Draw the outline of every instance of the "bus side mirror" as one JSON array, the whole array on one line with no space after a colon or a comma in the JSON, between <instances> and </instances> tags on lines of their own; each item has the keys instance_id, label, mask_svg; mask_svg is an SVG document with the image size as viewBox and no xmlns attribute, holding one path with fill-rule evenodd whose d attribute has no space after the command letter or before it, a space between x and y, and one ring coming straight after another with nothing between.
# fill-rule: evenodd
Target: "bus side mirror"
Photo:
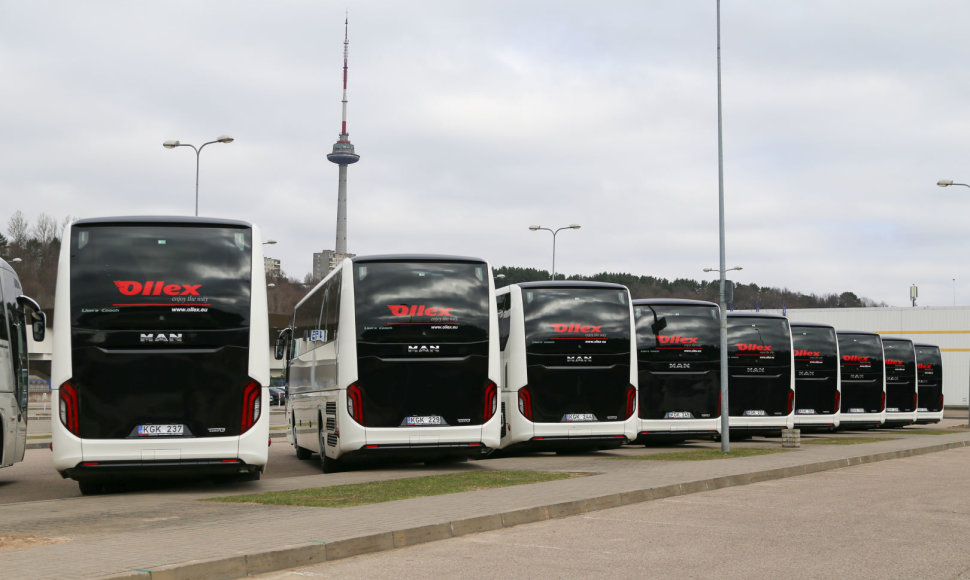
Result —
<instances>
[{"instance_id":1,"label":"bus side mirror","mask_svg":"<svg viewBox=\"0 0 970 580\"><path fill-rule=\"evenodd\" d=\"M279 333L276 343L274 356L276 360L283 360L287 350L287 345L292 332L291 328L286 328Z\"/></svg>"},{"instance_id":2,"label":"bus side mirror","mask_svg":"<svg viewBox=\"0 0 970 580\"><path fill-rule=\"evenodd\" d=\"M43 342L46 332L46 315L35 301L29 297L21 294L17 299L18 304L30 312L32 331L32 337L35 342Z\"/></svg>"}]
</instances>

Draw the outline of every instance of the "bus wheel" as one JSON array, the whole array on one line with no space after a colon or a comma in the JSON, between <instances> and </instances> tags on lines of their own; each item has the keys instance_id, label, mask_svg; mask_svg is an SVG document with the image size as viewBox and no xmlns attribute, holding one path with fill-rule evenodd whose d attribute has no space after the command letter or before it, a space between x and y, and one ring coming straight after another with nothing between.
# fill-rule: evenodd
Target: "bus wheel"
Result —
<instances>
[{"instance_id":1,"label":"bus wheel","mask_svg":"<svg viewBox=\"0 0 970 580\"><path fill-rule=\"evenodd\" d=\"M328 457L325 450L325 444L326 444L324 432L320 428L318 435L320 450L320 460L323 473L327 474L341 472L343 465L339 460Z\"/></svg>"},{"instance_id":2,"label":"bus wheel","mask_svg":"<svg viewBox=\"0 0 970 580\"><path fill-rule=\"evenodd\" d=\"M295 427L291 426L292 437L294 442L295 452L296 450L296 456L298 460L308 460L312 455L312 451L308 449L299 446L297 442L296 432Z\"/></svg>"},{"instance_id":3,"label":"bus wheel","mask_svg":"<svg viewBox=\"0 0 970 580\"><path fill-rule=\"evenodd\" d=\"M104 486L102 482L89 480L83 480L77 482L82 495L97 495L104 492Z\"/></svg>"}]
</instances>

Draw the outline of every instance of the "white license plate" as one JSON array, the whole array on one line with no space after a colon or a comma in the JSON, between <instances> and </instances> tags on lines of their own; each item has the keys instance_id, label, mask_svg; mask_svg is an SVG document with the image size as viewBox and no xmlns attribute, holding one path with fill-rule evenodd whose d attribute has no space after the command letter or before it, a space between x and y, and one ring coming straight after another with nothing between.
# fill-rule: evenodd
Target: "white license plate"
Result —
<instances>
[{"instance_id":1,"label":"white license plate","mask_svg":"<svg viewBox=\"0 0 970 580\"><path fill-rule=\"evenodd\" d=\"M682 411L672 411L665 414L665 418L670 419L692 419L693 417L692 412Z\"/></svg>"},{"instance_id":2,"label":"white license plate","mask_svg":"<svg viewBox=\"0 0 970 580\"><path fill-rule=\"evenodd\" d=\"M918 407L917 412L928 412L928 408L919 408Z\"/></svg>"},{"instance_id":3,"label":"white license plate","mask_svg":"<svg viewBox=\"0 0 970 580\"><path fill-rule=\"evenodd\" d=\"M166 424L168 425L139 425L137 430L138 436L143 437L181 436L184 432L184 425Z\"/></svg>"},{"instance_id":4,"label":"white license plate","mask_svg":"<svg viewBox=\"0 0 970 580\"><path fill-rule=\"evenodd\" d=\"M405 418L405 424L411 426L429 426L444 425L445 422L442 416L410 416Z\"/></svg>"},{"instance_id":5,"label":"white license plate","mask_svg":"<svg viewBox=\"0 0 970 580\"><path fill-rule=\"evenodd\" d=\"M900 413L899 408L894 407L890 407L886 409L887 412L898 413L899 411Z\"/></svg>"},{"instance_id":6,"label":"white license plate","mask_svg":"<svg viewBox=\"0 0 970 580\"><path fill-rule=\"evenodd\" d=\"M797 411L796 409L796 414L808 415L809 414L816 414L816 411L813 409L798 409Z\"/></svg>"},{"instance_id":7,"label":"white license plate","mask_svg":"<svg viewBox=\"0 0 970 580\"><path fill-rule=\"evenodd\" d=\"M747 410L744 412L744 416L765 416L767 415L766 411L762 410Z\"/></svg>"},{"instance_id":8,"label":"white license plate","mask_svg":"<svg viewBox=\"0 0 970 580\"><path fill-rule=\"evenodd\" d=\"M847 411L850 413L864 413L866 409L862 408L851 408Z\"/></svg>"},{"instance_id":9,"label":"white license plate","mask_svg":"<svg viewBox=\"0 0 970 580\"><path fill-rule=\"evenodd\" d=\"M593 414L587 413L575 413L571 414L565 414L562 419L562 421L567 422L588 422L597 421L597 417Z\"/></svg>"}]
</instances>

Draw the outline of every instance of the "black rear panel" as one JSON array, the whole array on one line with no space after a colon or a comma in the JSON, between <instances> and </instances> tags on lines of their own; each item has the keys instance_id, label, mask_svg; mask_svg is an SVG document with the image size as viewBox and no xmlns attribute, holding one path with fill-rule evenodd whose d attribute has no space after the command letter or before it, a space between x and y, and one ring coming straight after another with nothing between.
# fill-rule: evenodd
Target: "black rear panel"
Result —
<instances>
[{"instance_id":1,"label":"black rear panel","mask_svg":"<svg viewBox=\"0 0 970 580\"><path fill-rule=\"evenodd\" d=\"M792 393L791 337L788 321L782 318L752 317L727 317L729 380L729 415L734 416L788 416Z\"/></svg>"},{"instance_id":2,"label":"black rear panel","mask_svg":"<svg viewBox=\"0 0 970 580\"><path fill-rule=\"evenodd\" d=\"M489 334L488 267L483 261L361 261L354 264L354 274L359 388L361 393L363 425L367 427L397 427L421 424L461 426L482 424L485 416L486 389L490 382L488 375L488 338Z\"/></svg>"},{"instance_id":3,"label":"black rear panel","mask_svg":"<svg viewBox=\"0 0 970 580\"><path fill-rule=\"evenodd\" d=\"M918 409L923 412L940 412L943 408L942 358L939 348L934 346L924 346L916 345L918 377Z\"/></svg>"},{"instance_id":4,"label":"black rear panel","mask_svg":"<svg viewBox=\"0 0 970 580\"><path fill-rule=\"evenodd\" d=\"M138 425L184 425L184 436L205 437L239 435L244 391L248 382L248 361L252 243L250 227L222 224L188 225L149 223L81 223L71 227L71 301L73 374L70 382L77 389L80 437L98 439L137 437Z\"/></svg>"},{"instance_id":5,"label":"black rear panel","mask_svg":"<svg viewBox=\"0 0 970 580\"><path fill-rule=\"evenodd\" d=\"M884 397L884 366L882 342L878 335L837 333L841 362L842 397L841 410L844 420L850 420L853 413L880 413L883 409Z\"/></svg>"},{"instance_id":6,"label":"black rear panel","mask_svg":"<svg viewBox=\"0 0 970 580\"><path fill-rule=\"evenodd\" d=\"M634 304L634 310L637 326L639 381L639 417L643 419L696 419L719 417L720 382L719 341L720 323L718 307L709 305L658 304Z\"/></svg>"},{"instance_id":7,"label":"black rear panel","mask_svg":"<svg viewBox=\"0 0 970 580\"><path fill-rule=\"evenodd\" d=\"M792 332L795 366L796 395L795 402L795 415L827 415L837 412L838 390L838 346L835 330L831 328L810 326L793 326Z\"/></svg>"},{"instance_id":8,"label":"black rear panel","mask_svg":"<svg viewBox=\"0 0 970 580\"><path fill-rule=\"evenodd\" d=\"M917 387L916 353L912 342L908 340L883 339L886 373L886 412L911 412L915 410Z\"/></svg>"},{"instance_id":9,"label":"black rear panel","mask_svg":"<svg viewBox=\"0 0 970 580\"><path fill-rule=\"evenodd\" d=\"M540 287L522 289L527 368L527 378L533 413L532 420L536 422L613 421L626 419L627 392L630 386L631 337L629 295L625 288Z\"/></svg>"}]
</instances>

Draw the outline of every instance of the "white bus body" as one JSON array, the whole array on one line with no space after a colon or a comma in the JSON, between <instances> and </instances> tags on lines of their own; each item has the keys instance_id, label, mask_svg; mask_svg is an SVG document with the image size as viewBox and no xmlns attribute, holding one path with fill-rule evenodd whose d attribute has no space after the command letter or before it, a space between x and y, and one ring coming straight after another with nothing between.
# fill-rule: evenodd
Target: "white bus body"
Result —
<instances>
[{"instance_id":1,"label":"white bus body","mask_svg":"<svg viewBox=\"0 0 970 580\"><path fill-rule=\"evenodd\" d=\"M592 282L549 281L512 284L497 291L504 374L502 400L504 422L501 447L523 446L538 450L592 449L616 447L636 437L636 392L637 378L635 329L629 290L623 285Z\"/></svg>"},{"instance_id":2,"label":"white bus body","mask_svg":"<svg viewBox=\"0 0 970 580\"><path fill-rule=\"evenodd\" d=\"M745 432L791 429L794 423L794 404L795 394L794 361L790 328L787 318L781 315L755 312L729 312L727 316L728 351L729 421L730 429Z\"/></svg>"},{"instance_id":3,"label":"white bus body","mask_svg":"<svg viewBox=\"0 0 970 580\"><path fill-rule=\"evenodd\" d=\"M871 428L882 426L886 419L886 389L884 355L882 340L877 333L865 331L837 330L841 363L841 408L840 429Z\"/></svg>"},{"instance_id":4,"label":"white bus body","mask_svg":"<svg viewBox=\"0 0 970 580\"><path fill-rule=\"evenodd\" d=\"M839 427L841 416L841 368L836 330L833 326L825 324L792 322L790 325L794 352L796 389L794 424L797 429L821 429L834 430Z\"/></svg>"},{"instance_id":5,"label":"white bus body","mask_svg":"<svg viewBox=\"0 0 970 580\"><path fill-rule=\"evenodd\" d=\"M919 343L914 345L917 353L918 387L917 424L931 424L938 423L943 419L944 403L943 375L942 358L939 346L928 344Z\"/></svg>"},{"instance_id":6,"label":"white bus body","mask_svg":"<svg viewBox=\"0 0 970 580\"><path fill-rule=\"evenodd\" d=\"M215 474L257 480L267 462L269 437L268 389L269 379L268 322L262 242L258 228L241 221L201 218L149 216L83 219L69 225L63 236L56 287L52 379L54 410L51 422L54 467L64 476L78 480L82 493L98 493L107 480L185 474Z\"/></svg>"},{"instance_id":7,"label":"white bus body","mask_svg":"<svg viewBox=\"0 0 970 580\"><path fill-rule=\"evenodd\" d=\"M0 467L7 467L23 460L25 454L28 417L28 353L27 328L31 326L34 342L40 342L44 338L46 317L35 302L22 294L22 288L18 276L5 260L0 259Z\"/></svg>"},{"instance_id":8,"label":"white bus body","mask_svg":"<svg viewBox=\"0 0 970 580\"><path fill-rule=\"evenodd\" d=\"M886 378L886 427L901 427L915 423L917 419L918 393L918 376L916 350L913 343L910 339L890 337L882 337L885 358Z\"/></svg>"},{"instance_id":9,"label":"white bus body","mask_svg":"<svg viewBox=\"0 0 970 580\"><path fill-rule=\"evenodd\" d=\"M277 347L277 358L286 358L288 435L301 460L319 453L324 473L342 469L347 461L371 458L402 458L428 460L459 456L476 456L499 446L501 422L498 406L500 372L497 324L491 266L478 258L429 255L382 255L351 258L343 261L296 305L291 326L282 332Z\"/></svg>"}]
</instances>

